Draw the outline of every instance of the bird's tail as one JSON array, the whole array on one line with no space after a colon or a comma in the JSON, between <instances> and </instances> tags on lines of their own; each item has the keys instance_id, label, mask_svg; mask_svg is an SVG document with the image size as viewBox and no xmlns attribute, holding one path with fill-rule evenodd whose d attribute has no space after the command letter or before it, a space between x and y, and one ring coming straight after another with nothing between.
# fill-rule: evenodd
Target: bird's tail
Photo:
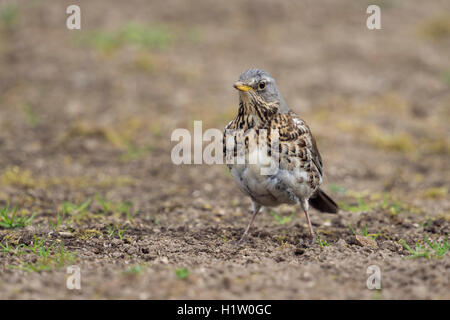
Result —
<instances>
[{"instance_id":1,"label":"bird's tail","mask_svg":"<svg viewBox=\"0 0 450 320\"><path fill-rule=\"evenodd\" d=\"M314 208L322 212L331 213L337 213L339 209L337 204L323 191L319 188L315 193L309 200L309 204Z\"/></svg>"}]
</instances>

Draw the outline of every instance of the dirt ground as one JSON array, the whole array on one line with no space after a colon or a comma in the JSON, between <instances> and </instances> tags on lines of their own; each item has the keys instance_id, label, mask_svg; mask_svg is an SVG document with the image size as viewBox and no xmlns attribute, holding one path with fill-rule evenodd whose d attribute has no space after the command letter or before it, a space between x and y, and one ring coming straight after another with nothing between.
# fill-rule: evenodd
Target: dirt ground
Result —
<instances>
[{"instance_id":1,"label":"dirt ground","mask_svg":"<svg viewBox=\"0 0 450 320\"><path fill-rule=\"evenodd\" d=\"M432 249L425 239L442 246L450 230L450 125L450 1L217 1L201 0L188 5L183 0L76 1L0 0L0 209L17 207L16 221L26 221L21 225L0 227L0 299L8 299L340 299L450 299L450 254ZM273 75L289 106L310 124L324 160L325 181L323 187L342 207L338 216L311 211L312 223L321 240L309 248L301 244L309 236L306 221L299 207L285 206L263 212L257 219L247 241L241 246L234 245L249 220L250 200L240 193L224 165L174 165L171 160L171 132L178 127L193 131L193 120L203 120L203 129L222 128L237 114L237 94L231 86L241 72L251 67L263 68ZM66 29L66 6L77 3L81 9L81 30ZM380 5L382 30L366 29L366 8L370 4ZM81 271L81 290L69 290L66 286L68 265L77 265ZM369 290L366 285L370 265L381 268L381 290Z\"/></svg>"}]
</instances>

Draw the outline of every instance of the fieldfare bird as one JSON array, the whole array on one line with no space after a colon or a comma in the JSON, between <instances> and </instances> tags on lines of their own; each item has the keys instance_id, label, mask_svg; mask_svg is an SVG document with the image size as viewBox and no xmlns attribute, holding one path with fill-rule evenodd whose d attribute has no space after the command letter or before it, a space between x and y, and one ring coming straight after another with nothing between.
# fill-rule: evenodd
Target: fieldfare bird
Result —
<instances>
[{"instance_id":1,"label":"fieldfare bird","mask_svg":"<svg viewBox=\"0 0 450 320\"><path fill-rule=\"evenodd\" d=\"M252 217L238 243L242 243L262 206L274 207L284 203L291 204L300 204L305 214L312 242L315 238L308 211L309 205L322 212L333 213L338 213L338 206L324 191L319 188L322 182L323 167L321 157L314 138L308 125L289 108L278 89L274 80L268 72L256 69L251 69L242 73L234 86L239 92L239 108L237 116L226 126L224 134L224 151L231 174L241 190L250 197L252 204ZM276 164L274 170L263 173L262 169L267 168L267 163L262 161L261 149L255 146L262 141L272 146L262 150L264 155L270 159L270 165ZM229 155L235 160L240 154L245 161L229 161ZM249 161L255 154L258 160L253 162ZM232 141L232 148L229 147L228 141ZM240 149L238 139L242 139ZM273 137L277 138L276 144Z\"/></svg>"}]
</instances>

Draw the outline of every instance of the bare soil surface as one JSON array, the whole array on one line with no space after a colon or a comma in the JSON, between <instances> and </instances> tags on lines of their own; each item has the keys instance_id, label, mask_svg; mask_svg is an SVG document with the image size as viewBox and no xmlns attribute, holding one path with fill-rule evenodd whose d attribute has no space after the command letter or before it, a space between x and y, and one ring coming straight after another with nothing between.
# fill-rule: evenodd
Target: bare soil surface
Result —
<instances>
[{"instance_id":1,"label":"bare soil surface","mask_svg":"<svg viewBox=\"0 0 450 320\"><path fill-rule=\"evenodd\" d=\"M67 30L65 8L74 1L0 1L0 207L17 207L16 222L34 216L22 224L0 227L0 299L309 299L450 299L450 254L430 248L428 242L442 246L450 230L450 126L450 1L375 1L382 9L382 30L366 29L366 7L374 1L215 1L201 0L188 5L182 0L76 1L82 12L82 30ZM311 211L312 223L321 241L311 246L302 245L309 238L306 221L299 207L285 206L263 212L257 219L245 244L235 246L249 219L250 201L239 191L224 165L174 165L171 160L171 132L178 127L193 131L193 120L203 120L203 129L222 128L237 114L237 94L231 86L241 72L250 67L264 68L273 75L289 106L310 124L324 160L325 181L323 187L342 207L338 216ZM69 290L66 286L68 265L77 265L81 271L81 290ZM379 266L381 273L381 290L367 289L368 266Z\"/></svg>"}]
</instances>

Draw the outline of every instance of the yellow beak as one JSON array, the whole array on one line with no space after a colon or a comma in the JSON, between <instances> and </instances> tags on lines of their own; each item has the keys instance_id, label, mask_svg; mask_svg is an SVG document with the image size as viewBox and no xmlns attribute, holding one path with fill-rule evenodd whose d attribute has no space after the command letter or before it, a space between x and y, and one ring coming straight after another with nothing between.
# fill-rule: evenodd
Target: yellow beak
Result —
<instances>
[{"instance_id":1,"label":"yellow beak","mask_svg":"<svg viewBox=\"0 0 450 320\"><path fill-rule=\"evenodd\" d=\"M249 90L253 90L253 88L244 84L244 83L237 81L239 82L234 83L234 88L236 88L236 89L241 91L248 92Z\"/></svg>"}]
</instances>

